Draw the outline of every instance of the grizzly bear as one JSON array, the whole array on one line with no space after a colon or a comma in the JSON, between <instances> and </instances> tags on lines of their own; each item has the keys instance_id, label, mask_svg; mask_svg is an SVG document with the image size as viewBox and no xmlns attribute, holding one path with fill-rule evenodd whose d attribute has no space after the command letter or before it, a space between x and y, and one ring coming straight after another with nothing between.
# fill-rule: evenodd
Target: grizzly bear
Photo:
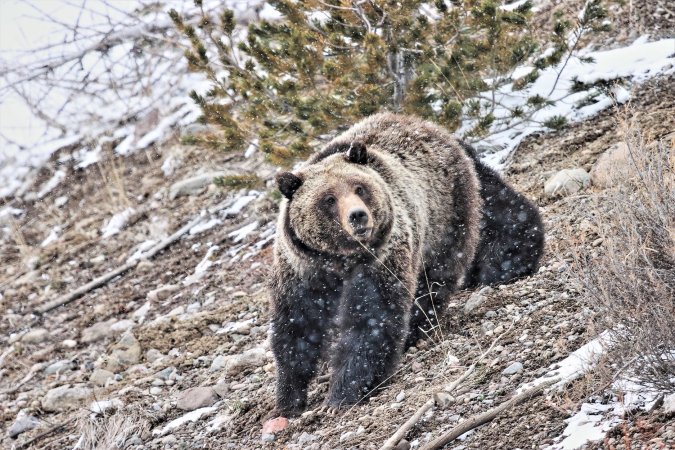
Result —
<instances>
[{"instance_id":1,"label":"grizzly bear","mask_svg":"<svg viewBox=\"0 0 675 450\"><path fill-rule=\"evenodd\" d=\"M503 282L535 271L543 240L543 229L536 209L478 160L473 151L436 125L415 118L385 113L367 118L331 141L324 149L310 158L298 171L278 174L277 183L283 197L277 227L271 285L273 311L271 342L277 365L277 406L273 414L293 416L305 410L308 384L314 378L321 355L328 352L331 375L326 404L330 409L359 402L392 374L405 347L436 326L443 300L463 285Z\"/></svg>"}]
</instances>

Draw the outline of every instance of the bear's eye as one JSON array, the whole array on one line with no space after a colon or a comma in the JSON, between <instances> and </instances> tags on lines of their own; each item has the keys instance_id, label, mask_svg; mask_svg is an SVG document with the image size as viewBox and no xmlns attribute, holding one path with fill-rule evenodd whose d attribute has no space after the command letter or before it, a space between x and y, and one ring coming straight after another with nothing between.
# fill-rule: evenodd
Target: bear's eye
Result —
<instances>
[{"instance_id":1,"label":"bear's eye","mask_svg":"<svg viewBox=\"0 0 675 450\"><path fill-rule=\"evenodd\" d=\"M327 207L331 207L335 205L336 203L336 199L335 197L331 195L328 195L324 197L323 202Z\"/></svg>"},{"instance_id":2,"label":"bear's eye","mask_svg":"<svg viewBox=\"0 0 675 450\"><path fill-rule=\"evenodd\" d=\"M363 196L365 193L365 191L363 187L359 186L357 186L355 190L355 193L359 196Z\"/></svg>"}]
</instances>

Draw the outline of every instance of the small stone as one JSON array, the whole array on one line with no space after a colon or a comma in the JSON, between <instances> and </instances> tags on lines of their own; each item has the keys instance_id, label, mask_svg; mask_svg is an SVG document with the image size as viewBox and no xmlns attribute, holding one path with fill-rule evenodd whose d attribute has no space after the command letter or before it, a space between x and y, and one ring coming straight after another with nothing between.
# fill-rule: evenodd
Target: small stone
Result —
<instances>
[{"instance_id":1,"label":"small stone","mask_svg":"<svg viewBox=\"0 0 675 450\"><path fill-rule=\"evenodd\" d=\"M213 405L219 399L213 388L209 387L193 387L181 392L178 396L176 406L180 409L187 411L191 411L196 409Z\"/></svg>"},{"instance_id":2,"label":"small stone","mask_svg":"<svg viewBox=\"0 0 675 450\"><path fill-rule=\"evenodd\" d=\"M155 349L150 349L146 351L145 358L147 362L151 363L156 361L164 357L164 356L159 350Z\"/></svg>"},{"instance_id":3,"label":"small stone","mask_svg":"<svg viewBox=\"0 0 675 450\"><path fill-rule=\"evenodd\" d=\"M395 397L396 402L402 402L404 399L405 401L406 396L405 392L403 390Z\"/></svg>"},{"instance_id":4,"label":"small stone","mask_svg":"<svg viewBox=\"0 0 675 450\"><path fill-rule=\"evenodd\" d=\"M626 179L636 175L637 171L635 165L631 162L629 149L625 142L619 142L606 149L600 156L591 169L590 174L591 183L595 186L604 187L610 187L617 179Z\"/></svg>"},{"instance_id":5,"label":"small stone","mask_svg":"<svg viewBox=\"0 0 675 450\"><path fill-rule=\"evenodd\" d=\"M434 400L437 407L444 409L454 404L456 400L453 396L446 392L441 391L434 394Z\"/></svg>"},{"instance_id":6,"label":"small stone","mask_svg":"<svg viewBox=\"0 0 675 450\"><path fill-rule=\"evenodd\" d=\"M464 306L464 311L466 315L470 313L481 306L485 301L487 296L492 292L492 288L488 286L481 288L479 292L474 292L467 301Z\"/></svg>"},{"instance_id":7,"label":"small stone","mask_svg":"<svg viewBox=\"0 0 675 450\"><path fill-rule=\"evenodd\" d=\"M664 413L669 414L675 413L675 393L668 395L664 397L663 404Z\"/></svg>"},{"instance_id":8,"label":"small stone","mask_svg":"<svg viewBox=\"0 0 675 450\"><path fill-rule=\"evenodd\" d=\"M76 347L77 345L77 341L71 339L67 339L63 341L62 340L61 345L62 347L71 349Z\"/></svg>"},{"instance_id":9,"label":"small stone","mask_svg":"<svg viewBox=\"0 0 675 450\"><path fill-rule=\"evenodd\" d=\"M89 327L84 329L81 333L81 342L86 343L90 343L109 337L113 335L113 331L111 329L112 325L116 323L116 319L112 319L103 322L99 322Z\"/></svg>"},{"instance_id":10,"label":"small stone","mask_svg":"<svg viewBox=\"0 0 675 450\"><path fill-rule=\"evenodd\" d=\"M173 184L169 190L169 198L173 201L176 197L201 194L207 186L213 183L214 179L223 177L235 174L230 172L221 171L219 172L212 172L196 175L179 181Z\"/></svg>"},{"instance_id":11,"label":"small stone","mask_svg":"<svg viewBox=\"0 0 675 450\"><path fill-rule=\"evenodd\" d=\"M555 174L545 183L544 190L545 194L549 197L555 197L565 195L569 195L577 192L586 187L590 184L590 176L583 168L576 168L574 169L563 169Z\"/></svg>"},{"instance_id":12,"label":"small stone","mask_svg":"<svg viewBox=\"0 0 675 450\"><path fill-rule=\"evenodd\" d=\"M515 362L511 364L502 372L503 374L504 375L513 375L523 370L523 364L519 362Z\"/></svg>"},{"instance_id":13,"label":"small stone","mask_svg":"<svg viewBox=\"0 0 675 450\"><path fill-rule=\"evenodd\" d=\"M78 407L92 396L92 392L90 389L82 387L70 387L66 385L49 390L41 402L42 408L46 411L60 411L73 409Z\"/></svg>"},{"instance_id":14,"label":"small stone","mask_svg":"<svg viewBox=\"0 0 675 450\"><path fill-rule=\"evenodd\" d=\"M213 372L224 368L226 375L236 375L248 369L250 369L264 366L267 361L266 351L262 348L253 348L242 353L242 354L226 356L222 355L215 358L214 359L209 370Z\"/></svg>"},{"instance_id":15,"label":"small stone","mask_svg":"<svg viewBox=\"0 0 675 450\"><path fill-rule=\"evenodd\" d=\"M273 442L275 439L275 435L270 433L263 433L261 439L264 442Z\"/></svg>"},{"instance_id":16,"label":"small stone","mask_svg":"<svg viewBox=\"0 0 675 450\"><path fill-rule=\"evenodd\" d=\"M157 386L152 386L149 390L149 392L150 394L155 396L161 394L162 392L162 388Z\"/></svg>"},{"instance_id":17,"label":"small stone","mask_svg":"<svg viewBox=\"0 0 675 450\"><path fill-rule=\"evenodd\" d=\"M117 322L111 325L111 330L115 333L121 333L127 331L132 328L135 324L133 321L126 319Z\"/></svg>"},{"instance_id":18,"label":"small stone","mask_svg":"<svg viewBox=\"0 0 675 450\"><path fill-rule=\"evenodd\" d=\"M484 334L490 331L493 331L495 328L496 327L494 323L490 321L486 321L482 323L481 328Z\"/></svg>"},{"instance_id":19,"label":"small stone","mask_svg":"<svg viewBox=\"0 0 675 450\"><path fill-rule=\"evenodd\" d=\"M402 439L394 448L394 450L410 450L411 446L410 442L405 439Z\"/></svg>"},{"instance_id":20,"label":"small stone","mask_svg":"<svg viewBox=\"0 0 675 450\"><path fill-rule=\"evenodd\" d=\"M289 423L288 419L284 417L276 417L278 418L271 419L265 422L263 426L262 431L263 435L266 434L273 434L277 433L286 429Z\"/></svg>"},{"instance_id":21,"label":"small stone","mask_svg":"<svg viewBox=\"0 0 675 450\"><path fill-rule=\"evenodd\" d=\"M7 431L8 436L13 439L14 439L22 433L29 431L37 427L41 423L38 419L32 416L27 415L21 411L17 416L15 422L11 425Z\"/></svg>"},{"instance_id":22,"label":"small stone","mask_svg":"<svg viewBox=\"0 0 675 450\"><path fill-rule=\"evenodd\" d=\"M353 431L349 431L347 432L342 433L339 439L340 443L345 442L349 440L354 436L357 434Z\"/></svg>"},{"instance_id":23,"label":"small stone","mask_svg":"<svg viewBox=\"0 0 675 450\"><path fill-rule=\"evenodd\" d=\"M50 365L45 369L45 373L49 375L62 373L66 371L73 370L74 366L73 362L69 360L60 360Z\"/></svg>"},{"instance_id":24,"label":"small stone","mask_svg":"<svg viewBox=\"0 0 675 450\"><path fill-rule=\"evenodd\" d=\"M121 338L119 342L112 347L112 351L105 361L103 369L104 368L113 372L117 372L140 361L141 351L140 345L134 336L130 331L127 331Z\"/></svg>"},{"instance_id":25,"label":"small stone","mask_svg":"<svg viewBox=\"0 0 675 450\"><path fill-rule=\"evenodd\" d=\"M48 330L42 328L38 328L30 331L24 334L21 338L21 342L28 344L38 344L43 342L47 340L49 335Z\"/></svg>"},{"instance_id":26,"label":"small stone","mask_svg":"<svg viewBox=\"0 0 675 450\"><path fill-rule=\"evenodd\" d=\"M320 438L316 435L307 433L308 432L303 432L298 439L298 444L301 445L305 445L312 442Z\"/></svg>"},{"instance_id":27,"label":"small stone","mask_svg":"<svg viewBox=\"0 0 675 450\"><path fill-rule=\"evenodd\" d=\"M148 292L146 296L147 300L153 302L162 301L166 299L172 295L172 294L181 288L177 285L169 284L167 285L163 285L153 290Z\"/></svg>"},{"instance_id":28,"label":"small stone","mask_svg":"<svg viewBox=\"0 0 675 450\"><path fill-rule=\"evenodd\" d=\"M98 386L106 386L107 380L113 378L115 374L114 373L104 369L95 369L90 376L89 380L93 383Z\"/></svg>"}]
</instances>

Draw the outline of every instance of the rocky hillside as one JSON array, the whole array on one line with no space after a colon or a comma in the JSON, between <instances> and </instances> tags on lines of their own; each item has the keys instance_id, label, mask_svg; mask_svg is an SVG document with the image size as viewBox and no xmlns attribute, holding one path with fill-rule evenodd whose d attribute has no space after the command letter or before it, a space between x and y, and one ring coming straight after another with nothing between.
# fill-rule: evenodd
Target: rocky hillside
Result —
<instances>
[{"instance_id":1,"label":"rocky hillside","mask_svg":"<svg viewBox=\"0 0 675 450\"><path fill-rule=\"evenodd\" d=\"M366 401L331 416L318 411L327 390L327 377L319 377L310 388L310 410L299 418L265 423L265 417L273 407L275 370L268 343L269 304L266 286L278 199L268 185L275 170L255 154L227 155L180 143L181 136L208 132L203 126L184 126L169 142L123 157L104 147L100 162L79 168L76 145L55 152L21 200L9 200L2 211L0 241L0 447L11 449L177 449L200 448L377 449L428 400L435 399L396 448L420 448L464 421L500 405L529 386L555 379L557 384L454 440L447 448L650 449L675 448L675 398L635 386L617 384L589 368L596 365L613 366L602 355L602 330L595 327L593 307L581 296L572 263L579 248L601 253L604 245L593 224L593 196L608 186L600 158L615 158L623 136L617 121L627 110L617 106L555 133L535 133L524 139L510 157L505 177L540 206L546 224L547 250L538 274L512 284L454 294L439 330L407 351L396 374ZM675 144L675 77L672 72L635 87L629 110L649 140L665 139L671 150ZM631 27L652 27L659 35L675 19L666 2ZM264 182L241 188L213 182L243 171L256 173ZM77 295L67 295L106 274L111 276Z\"/></svg>"}]
</instances>

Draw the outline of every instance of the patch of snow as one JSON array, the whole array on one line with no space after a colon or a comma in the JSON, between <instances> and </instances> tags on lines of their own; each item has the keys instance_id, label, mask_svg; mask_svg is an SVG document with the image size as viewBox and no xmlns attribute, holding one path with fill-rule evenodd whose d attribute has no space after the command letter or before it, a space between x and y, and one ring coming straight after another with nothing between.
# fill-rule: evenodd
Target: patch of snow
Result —
<instances>
[{"instance_id":1,"label":"patch of snow","mask_svg":"<svg viewBox=\"0 0 675 450\"><path fill-rule=\"evenodd\" d=\"M49 180L44 184L40 190L37 195L38 198L43 198L61 183L65 179L66 173L62 170L57 170Z\"/></svg>"},{"instance_id":2,"label":"patch of snow","mask_svg":"<svg viewBox=\"0 0 675 450\"><path fill-rule=\"evenodd\" d=\"M177 111L161 120L157 126L151 131L146 134L137 141L132 151L135 151L143 149L154 143L161 143L169 137L173 126L177 124L182 119L189 115L195 116L194 115L198 108L196 104L187 104ZM193 118L197 119L198 115Z\"/></svg>"},{"instance_id":3,"label":"patch of snow","mask_svg":"<svg viewBox=\"0 0 675 450\"><path fill-rule=\"evenodd\" d=\"M228 237L231 237L234 243L238 243L245 239L247 236L258 228L259 222L255 221L243 227L228 234Z\"/></svg>"},{"instance_id":4,"label":"patch of snow","mask_svg":"<svg viewBox=\"0 0 675 450\"><path fill-rule=\"evenodd\" d=\"M638 40L626 47L603 51L582 51L578 56L592 57L595 63L582 63L578 57L572 57L562 71L563 61L557 66L543 70L536 81L519 91L513 91L513 84L508 84L499 88L495 93L496 106L494 111L495 123L491 128L489 136L474 143L477 148L489 150L480 157L485 163L498 170L502 170L507 158L523 139L532 133L547 129L542 124L547 120L555 116L562 116L572 123L581 121L593 116L616 102L625 103L630 97L628 90L619 86L613 88L611 97L591 86L588 90L571 93L571 89L576 81L590 84L603 80L609 81L619 79L634 83L641 83L658 75L665 75L675 72L675 39L664 39L659 41L649 42ZM538 95L550 98L555 104L535 112L530 121L511 117L511 110L526 105L528 98ZM470 120L465 122L457 134L463 135L474 127L476 121ZM580 107L578 104L590 95L596 94L595 103ZM492 92L484 92L480 95L486 98L491 97ZM530 68L524 67L516 71L523 74ZM560 71L560 78L556 83Z\"/></svg>"},{"instance_id":5,"label":"patch of snow","mask_svg":"<svg viewBox=\"0 0 675 450\"><path fill-rule=\"evenodd\" d=\"M213 218L205 222L200 223L196 225L189 230L189 234L192 235L198 234L208 230L222 223L222 220L217 218Z\"/></svg>"},{"instance_id":6,"label":"patch of snow","mask_svg":"<svg viewBox=\"0 0 675 450\"><path fill-rule=\"evenodd\" d=\"M596 403L588 402L582 404L578 412L566 420L567 426L560 436L556 438L558 442L546 447L545 450L575 450L585 447L588 443L604 439L608 431L617 426L625 415L626 411L638 409L649 410L656 400L660 393L627 379L619 379L613 383L612 390L623 393L621 400L615 396L610 403Z\"/></svg>"},{"instance_id":7,"label":"patch of snow","mask_svg":"<svg viewBox=\"0 0 675 450\"><path fill-rule=\"evenodd\" d=\"M216 331L216 334L220 334L235 333L239 332L240 330L249 328L254 323L254 319L248 319L243 321L237 322L228 322L221 328Z\"/></svg>"},{"instance_id":8,"label":"patch of snow","mask_svg":"<svg viewBox=\"0 0 675 450\"><path fill-rule=\"evenodd\" d=\"M224 427L222 426L229 424L235 416L228 414L219 414L208 423L206 430L207 433L211 433L219 431Z\"/></svg>"},{"instance_id":9,"label":"patch of snow","mask_svg":"<svg viewBox=\"0 0 675 450\"><path fill-rule=\"evenodd\" d=\"M136 212L134 208L129 207L123 211L112 216L108 222L101 230L102 234L102 238L107 238L120 232L134 213Z\"/></svg>"},{"instance_id":10,"label":"patch of snow","mask_svg":"<svg viewBox=\"0 0 675 450\"><path fill-rule=\"evenodd\" d=\"M100 415L111 409L119 408L123 406L123 402L120 399L114 398L107 400L95 400L90 404L89 409L94 415Z\"/></svg>"},{"instance_id":11,"label":"patch of snow","mask_svg":"<svg viewBox=\"0 0 675 450\"><path fill-rule=\"evenodd\" d=\"M263 7L259 13L259 18L262 20L270 21L270 22L279 20L284 16L280 12L267 3L265 3Z\"/></svg>"},{"instance_id":12,"label":"patch of snow","mask_svg":"<svg viewBox=\"0 0 675 450\"><path fill-rule=\"evenodd\" d=\"M152 248L157 242L156 240L150 239L139 244L134 253L128 258L127 257L127 262L131 262L142 258L146 251Z\"/></svg>"},{"instance_id":13,"label":"patch of snow","mask_svg":"<svg viewBox=\"0 0 675 450\"><path fill-rule=\"evenodd\" d=\"M1 209L0 210L0 223L4 219L13 216L17 217L24 213L24 211L25 210L8 206Z\"/></svg>"},{"instance_id":14,"label":"patch of snow","mask_svg":"<svg viewBox=\"0 0 675 450\"><path fill-rule=\"evenodd\" d=\"M171 421L161 428L155 428L152 433L156 436L160 436L164 435L173 430L189 422L196 422L203 416L211 413L217 409L214 405L210 407L206 407L200 408L185 414Z\"/></svg>"},{"instance_id":15,"label":"patch of snow","mask_svg":"<svg viewBox=\"0 0 675 450\"><path fill-rule=\"evenodd\" d=\"M76 168L85 168L91 165L100 161L101 157L101 146L97 145L94 149L90 149L87 147L80 149L76 158L79 162L76 166Z\"/></svg>"},{"instance_id":16,"label":"patch of snow","mask_svg":"<svg viewBox=\"0 0 675 450\"><path fill-rule=\"evenodd\" d=\"M221 215L226 218L234 217L238 215L248 204L257 198L257 195L247 195L238 198L233 204L226 209L221 212Z\"/></svg>"},{"instance_id":17,"label":"patch of snow","mask_svg":"<svg viewBox=\"0 0 675 450\"><path fill-rule=\"evenodd\" d=\"M58 240L61 231L62 231L61 227L57 225L52 228L48 236L42 241L40 245L41 247L45 247Z\"/></svg>"},{"instance_id":18,"label":"patch of snow","mask_svg":"<svg viewBox=\"0 0 675 450\"><path fill-rule=\"evenodd\" d=\"M207 270L213 265L212 256L215 251L219 250L220 247L217 245L211 245L207 251L204 257L198 264L195 269L194 273L190 275L183 280L183 284L187 286L195 283L202 279L206 273Z\"/></svg>"},{"instance_id":19,"label":"patch of snow","mask_svg":"<svg viewBox=\"0 0 675 450\"><path fill-rule=\"evenodd\" d=\"M247 148L244 153L244 157L246 158L250 158L256 151L258 146L258 139L255 139Z\"/></svg>"},{"instance_id":20,"label":"patch of snow","mask_svg":"<svg viewBox=\"0 0 675 450\"><path fill-rule=\"evenodd\" d=\"M554 384L552 388L559 388L578 378L596 365L600 357L605 353L606 349L610 343L610 332L606 330L597 337L573 352L563 360L556 363L549 367L549 370L542 376L521 386L515 393L519 393L560 377L560 381Z\"/></svg>"}]
</instances>

